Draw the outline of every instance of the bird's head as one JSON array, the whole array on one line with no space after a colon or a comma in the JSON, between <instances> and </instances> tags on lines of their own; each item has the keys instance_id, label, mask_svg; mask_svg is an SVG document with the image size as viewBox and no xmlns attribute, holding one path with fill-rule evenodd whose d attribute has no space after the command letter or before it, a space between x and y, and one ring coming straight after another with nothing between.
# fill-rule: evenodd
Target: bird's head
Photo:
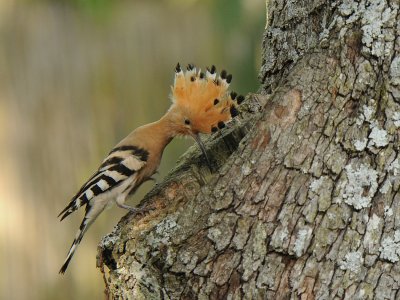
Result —
<instances>
[{"instance_id":1,"label":"bird's head","mask_svg":"<svg viewBox=\"0 0 400 300\"><path fill-rule=\"evenodd\" d=\"M204 147L200 141L199 133L209 134L224 128L226 123L232 120L238 113L236 106L244 100L244 96L237 96L237 94L228 90L232 76L224 70L217 76L215 65L208 69L203 73L194 66L189 64L184 72L178 63L175 69L175 79L172 88L172 104L168 114L175 135L185 135L192 136L205 154Z\"/></svg>"}]
</instances>

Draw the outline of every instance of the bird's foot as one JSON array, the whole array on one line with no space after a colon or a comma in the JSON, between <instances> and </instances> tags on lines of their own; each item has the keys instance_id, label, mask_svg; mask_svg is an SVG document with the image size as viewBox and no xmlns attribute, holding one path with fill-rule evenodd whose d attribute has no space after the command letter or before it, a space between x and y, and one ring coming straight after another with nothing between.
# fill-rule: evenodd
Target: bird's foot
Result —
<instances>
[{"instance_id":1,"label":"bird's foot","mask_svg":"<svg viewBox=\"0 0 400 300\"><path fill-rule=\"evenodd\" d=\"M150 208L146 207L134 207L121 203L116 202L119 207L127 210L134 214L139 214L144 213L150 210Z\"/></svg>"}]
</instances>

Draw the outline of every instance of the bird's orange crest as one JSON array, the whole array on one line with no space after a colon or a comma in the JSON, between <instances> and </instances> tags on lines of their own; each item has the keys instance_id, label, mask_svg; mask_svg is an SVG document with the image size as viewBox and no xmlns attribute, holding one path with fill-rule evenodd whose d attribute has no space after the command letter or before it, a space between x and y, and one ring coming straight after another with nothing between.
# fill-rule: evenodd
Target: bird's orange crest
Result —
<instances>
[{"instance_id":1,"label":"bird's orange crest","mask_svg":"<svg viewBox=\"0 0 400 300\"><path fill-rule=\"evenodd\" d=\"M195 66L189 64L185 73L178 64L175 70L175 81L172 90L172 100L175 105L188 116L192 130L195 132L208 133L214 132L221 128L225 127L225 123L230 121L233 117L237 116L238 112L235 105L240 103L244 100L244 96L237 96L237 94L228 90L232 77L224 69L218 77L215 66L208 68L204 74L201 70L197 70Z\"/></svg>"}]
</instances>

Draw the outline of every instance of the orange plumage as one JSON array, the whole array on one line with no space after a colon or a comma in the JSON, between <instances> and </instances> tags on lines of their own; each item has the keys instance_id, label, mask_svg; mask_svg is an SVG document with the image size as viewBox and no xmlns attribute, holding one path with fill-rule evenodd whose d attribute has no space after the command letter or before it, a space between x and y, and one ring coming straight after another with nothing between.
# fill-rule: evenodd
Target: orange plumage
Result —
<instances>
[{"instance_id":1,"label":"orange plumage","mask_svg":"<svg viewBox=\"0 0 400 300\"><path fill-rule=\"evenodd\" d=\"M237 113L234 100L237 93L229 93L228 88L233 75L227 75L226 71L222 71L218 77L214 65L203 74L200 69L198 72L194 66L189 65L187 71L183 72L178 64L176 69L175 82L172 88L172 100L174 105L187 116L191 123L191 128L193 132L210 133L224 126L225 123L230 121Z\"/></svg>"}]
</instances>

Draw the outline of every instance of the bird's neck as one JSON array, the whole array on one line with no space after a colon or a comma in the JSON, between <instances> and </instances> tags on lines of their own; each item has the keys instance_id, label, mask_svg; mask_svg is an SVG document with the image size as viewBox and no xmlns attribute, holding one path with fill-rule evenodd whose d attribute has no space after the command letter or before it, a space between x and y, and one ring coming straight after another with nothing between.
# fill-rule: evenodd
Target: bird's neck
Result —
<instances>
[{"instance_id":1,"label":"bird's neck","mask_svg":"<svg viewBox=\"0 0 400 300\"><path fill-rule=\"evenodd\" d=\"M154 146L162 151L171 141L176 135L176 132L174 128L173 122L171 122L170 118L167 111L167 113L157 121L143 126L139 130L141 135L143 135L146 140Z\"/></svg>"},{"instance_id":2,"label":"bird's neck","mask_svg":"<svg viewBox=\"0 0 400 300\"><path fill-rule=\"evenodd\" d=\"M178 135L183 134L181 131L182 131L182 126L178 125L176 113L172 107L172 109L170 108L158 121L154 122L154 123L157 128L157 132L159 132L168 139L171 139Z\"/></svg>"}]
</instances>

